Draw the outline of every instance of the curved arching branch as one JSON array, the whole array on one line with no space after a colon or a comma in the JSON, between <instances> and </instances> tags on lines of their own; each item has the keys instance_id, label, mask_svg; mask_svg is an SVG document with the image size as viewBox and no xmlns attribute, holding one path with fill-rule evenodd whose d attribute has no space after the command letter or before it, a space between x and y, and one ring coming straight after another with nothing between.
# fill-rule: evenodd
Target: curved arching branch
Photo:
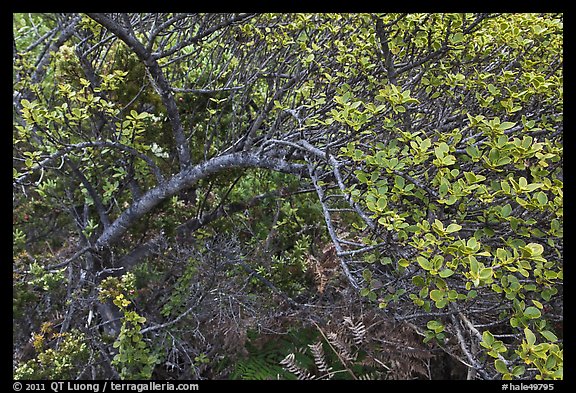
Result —
<instances>
[{"instance_id":1,"label":"curved arching branch","mask_svg":"<svg viewBox=\"0 0 576 393\"><path fill-rule=\"evenodd\" d=\"M305 175L305 164L293 164L283 160L265 157L246 152L239 152L217 157L180 172L163 184L146 192L140 199L136 201L117 218L102 234L94 246L99 250L108 247L118 240L131 226L135 222L151 210L161 202L182 190L190 187L200 180L213 174L227 170L242 168L263 168L285 173L299 175Z\"/></svg>"}]
</instances>

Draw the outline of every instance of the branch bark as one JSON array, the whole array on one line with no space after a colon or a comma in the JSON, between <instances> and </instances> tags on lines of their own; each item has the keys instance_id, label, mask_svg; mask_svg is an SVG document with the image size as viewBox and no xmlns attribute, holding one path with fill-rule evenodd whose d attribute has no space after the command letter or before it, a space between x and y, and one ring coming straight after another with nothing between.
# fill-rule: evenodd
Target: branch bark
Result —
<instances>
[{"instance_id":1,"label":"branch bark","mask_svg":"<svg viewBox=\"0 0 576 393\"><path fill-rule=\"evenodd\" d=\"M190 168L183 170L161 185L146 192L140 199L136 201L115 220L102 234L95 244L95 248L100 250L110 246L115 242L137 221L161 202L182 190L190 187L200 180L216 173L231 169L244 168L263 168L285 173L300 175L305 175L305 166L301 164L292 164L280 159L273 159L246 152L238 152L214 158Z\"/></svg>"},{"instance_id":2,"label":"branch bark","mask_svg":"<svg viewBox=\"0 0 576 393\"><path fill-rule=\"evenodd\" d=\"M310 177L312 180L322 207L322 209L326 225L330 236L337 252L337 255L344 255L345 252L342 247L335 229L334 228L330 214L326 205L324 202L324 193L318 182L318 178L313 167L310 163L308 167ZM350 271L346 262L343 257L339 256L340 264L347 279L354 288L359 289L359 284Z\"/></svg>"},{"instance_id":3,"label":"branch bark","mask_svg":"<svg viewBox=\"0 0 576 393\"><path fill-rule=\"evenodd\" d=\"M377 18L376 23L376 35L380 41L382 52L384 59L388 78L393 85L398 85L396 77L397 73L394 63L393 56L389 49L388 42L387 34L383 21L379 18Z\"/></svg>"}]
</instances>

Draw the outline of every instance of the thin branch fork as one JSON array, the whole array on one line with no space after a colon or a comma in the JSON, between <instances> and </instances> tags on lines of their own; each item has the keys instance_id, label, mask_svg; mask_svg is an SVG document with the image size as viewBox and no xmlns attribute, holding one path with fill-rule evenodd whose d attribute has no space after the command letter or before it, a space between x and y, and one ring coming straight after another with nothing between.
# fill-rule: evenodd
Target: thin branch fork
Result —
<instances>
[{"instance_id":1,"label":"thin branch fork","mask_svg":"<svg viewBox=\"0 0 576 393\"><path fill-rule=\"evenodd\" d=\"M65 261L53 265L45 266L44 269L45 271L52 272L58 269L66 267L71 263L87 252L93 250L92 246L85 246ZM15 273L19 273L20 274L25 273L29 273L29 271L20 271L16 270Z\"/></svg>"},{"instance_id":2,"label":"thin branch fork","mask_svg":"<svg viewBox=\"0 0 576 393\"><path fill-rule=\"evenodd\" d=\"M270 140L266 142L268 143L284 144L310 153L328 163L332 166L334 175L336 179L338 186L341 190L343 192L344 198L347 202L371 229L375 229L375 225L373 221L352 198L350 194L346 191L346 187L343 180L340 170L340 164L336 158L327 151L325 152L315 147L305 140L301 140L297 143L279 140Z\"/></svg>"},{"instance_id":3,"label":"thin branch fork","mask_svg":"<svg viewBox=\"0 0 576 393\"><path fill-rule=\"evenodd\" d=\"M468 361L472 366L484 379L489 380L494 379L487 372L484 368L478 361L471 353L468 348L467 344L462 331L461 331L459 322L454 315L451 315L450 318L452 322L452 325L456 331L456 336L459 344Z\"/></svg>"},{"instance_id":4,"label":"thin branch fork","mask_svg":"<svg viewBox=\"0 0 576 393\"><path fill-rule=\"evenodd\" d=\"M327 207L324 201L324 193L318 182L318 178L311 163L308 166L310 177L312 180L321 204L324 217L328 231L336 250L338 256L345 253L342 247L333 225L331 217ZM351 273L345 260L341 257L339 257L341 267L345 275L350 283L354 288L359 289L359 285L357 281Z\"/></svg>"},{"instance_id":5,"label":"thin branch fork","mask_svg":"<svg viewBox=\"0 0 576 393\"><path fill-rule=\"evenodd\" d=\"M140 333L143 334L156 330L161 329L168 327L177 323L183 318L190 313L196 308L198 304L195 304L189 308L184 312L174 319L168 322L162 324L150 326L141 330Z\"/></svg>"},{"instance_id":6,"label":"thin branch fork","mask_svg":"<svg viewBox=\"0 0 576 393\"><path fill-rule=\"evenodd\" d=\"M458 312L459 317L470 330L474 335L480 342L483 340L482 335L478 330L471 322L462 312ZM504 358L501 354L498 354L498 358L501 360L508 366L510 365L510 362Z\"/></svg>"},{"instance_id":7,"label":"thin branch fork","mask_svg":"<svg viewBox=\"0 0 576 393\"><path fill-rule=\"evenodd\" d=\"M377 249L385 246L389 244L385 241L384 243L380 243L375 245L367 246L363 247L359 249L341 252L336 254L340 257L359 254L362 253Z\"/></svg>"},{"instance_id":8,"label":"thin branch fork","mask_svg":"<svg viewBox=\"0 0 576 393\"><path fill-rule=\"evenodd\" d=\"M180 42L169 49L165 51L160 53L156 52L151 55L155 59L159 59L163 57L169 56L182 49L190 45L198 42L204 38L212 34L217 31L234 24L242 22L255 16L255 13L248 13L244 14L240 14L232 18L203 31L194 36Z\"/></svg>"}]
</instances>

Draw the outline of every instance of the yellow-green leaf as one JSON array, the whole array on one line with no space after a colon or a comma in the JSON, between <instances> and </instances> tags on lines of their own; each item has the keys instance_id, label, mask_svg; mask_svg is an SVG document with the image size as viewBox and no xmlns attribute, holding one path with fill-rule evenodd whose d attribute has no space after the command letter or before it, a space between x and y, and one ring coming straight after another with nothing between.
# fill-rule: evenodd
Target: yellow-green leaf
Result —
<instances>
[{"instance_id":1,"label":"yellow-green leaf","mask_svg":"<svg viewBox=\"0 0 576 393\"><path fill-rule=\"evenodd\" d=\"M496 359L494 362L495 367L497 371L503 374L508 373L508 369L505 363L500 359Z\"/></svg>"},{"instance_id":2,"label":"yellow-green leaf","mask_svg":"<svg viewBox=\"0 0 576 393\"><path fill-rule=\"evenodd\" d=\"M534 345L536 341L536 337L532 331L528 328L525 328L524 331L527 342L529 346L533 346Z\"/></svg>"}]
</instances>

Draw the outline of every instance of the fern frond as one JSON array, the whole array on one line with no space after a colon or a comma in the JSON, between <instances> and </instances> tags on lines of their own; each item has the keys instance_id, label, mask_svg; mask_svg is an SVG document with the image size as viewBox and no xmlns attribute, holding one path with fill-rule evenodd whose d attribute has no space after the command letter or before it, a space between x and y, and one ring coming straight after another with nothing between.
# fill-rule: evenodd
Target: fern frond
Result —
<instances>
[{"instance_id":1,"label":"fern frond","mask_svg":"<svg viewBox=\"0 0 576 393\"><path fill-rule=\"evenodd\" d=\"M337 334L333 332L329 332L326 336L330 344L337 349L339 356L348 361L354 361L358 355L352 353L348 344L340 338Z\"/></svg>"},{"instance_id":2,"label":"fern frond","mask_svg":"<svg viewBox=\"0 0 576 393\"><path fill-rule=\"evenodd\" d=\"M330 379L333 375L332 371L332 367L328 366L321 341L316 342L318 343L312 344L308 344L314 360L315 364L319 371L327 374L326 376Z\"/></svg>"},{"instance_id":3,"label":"fern frond","mask_svg":"<svg viewBox=\"0 0 576 393\"><path fill-rule=\"evenodd\" d=\"M363 343L366 335L366 328L363 322L359 320L355 325L350 317L345 317L344 320L345 324L353 334L353 340L356 345L360 347Z\"/></svg>"},{"instance_id":4,"label":"fern frond","mask_svg":"<svg viewBox=\"0 0 576 393\"><path fill-rule=\"evenodd\" d=\"M379 379L380 376L379 373L373 372L369 372L371 373L368 373L360 375L358 379L361 380L375 380Z\"/></svg>"},{"instance_id":5,"label":"fern frond","mask_svg":"<svg viewBox=\"0 0 576 393\"><path fill-rule=\"evenodd\" d=\"M280 363L286 370L295 375L296 375L299 380L308 380L313 379L313 376L307 371L309 370L304 369L297 364L295 358L295 354L290 352Z\"/></svg>"}]
</instances>

